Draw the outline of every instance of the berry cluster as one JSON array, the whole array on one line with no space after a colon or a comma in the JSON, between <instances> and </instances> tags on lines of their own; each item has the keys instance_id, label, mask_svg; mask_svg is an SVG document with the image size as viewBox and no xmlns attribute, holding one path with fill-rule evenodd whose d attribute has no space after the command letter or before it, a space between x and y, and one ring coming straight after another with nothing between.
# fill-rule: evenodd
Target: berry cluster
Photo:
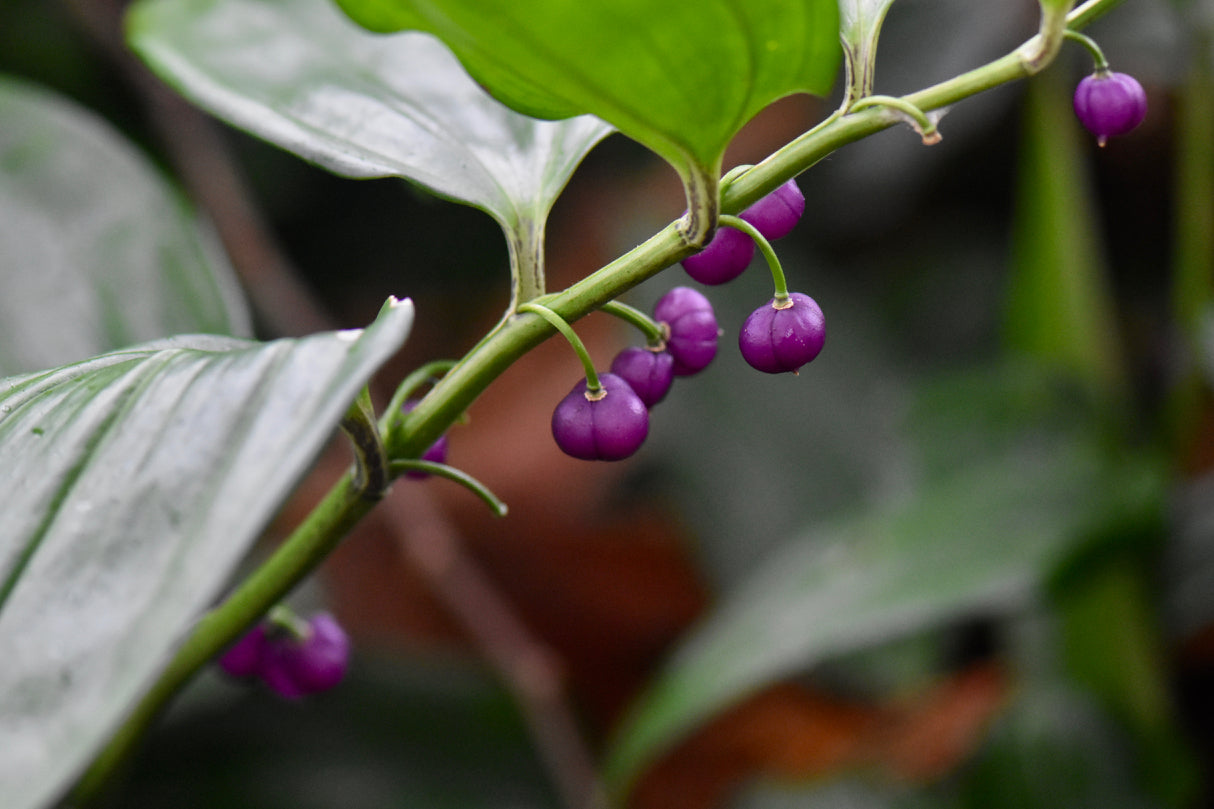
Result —
<instances>
[{"instance_id":1,"label":"berry cluster","mask_svg":"<svg viewBox=\"0 0 1214 809\"><path fill-rule=\"evenodd\" d=\"M271 617L258 624L224 653L218 661L221 668L231 676L242 679L259 678L272 690L285 698L294 699L332 689L343 679L349 660L349 640L344 630L329 613L318 613L306 621L276 609Z\"/></svg>"},{"instance_id":2,"label":"berry cluster","mask_svg":"<svg viewBox=\"0 0 1214 809\"><path fill-rule=\"evenodd\" d=\"M609 373L598 375L599 388L593 391L587 379L581 380L557 406L552 419L553 436L560 448L572 457L588 460L621 460L630 456L641 446L648 434L648 410L663 399L671 387L675 376L688 376L704 370L716 355L719 330L712 306L701 293L686 287L678 287L665 294L655 306L654 316L663 338L657 346L627 348L615 357Z\"/></svg>"},{"instance_id":3,"label":"berry cluster","mask_svg":"<svg viewBox=\"0 0 1214 809\"><path fill-rule=\"evenodd\" d=\"M720 331L712 305L704 295L690 287L676 287L665 294L655 305L652 324L660 331L660 339L652 339L648 347L630 347L617 354L608 373L595 376L583 349L579 349L588 373L557 406L552 416L552 432L558 446L572 457L590 460L618 460L629 457L641 446L648 434L650 409L664 399L676 376L690 376L706 368L716 356ZM782 272L768 241L789 234L804 212L805 198L792 179L735 217L723 217L714 237L704 249L682 261L690 277L709 286L724 283L738 277L749 265L758 242L771 266L777 294L749 317L738 336L742 356L752 367L767 373L794 372L817 356L826 338L823 313L814 300L801 293L787 293Z\"/></svg>"},{"instance_id":4,"label":"berry cluster","mask_svg":"<svg viewBox=\"0 0 1214 809\"><path fill-rule=\"evenodd\" d=\"M755 244L752 238L742 231L731 227L719 227L705 248L682 261L682 266L691 278L705 285L719 285L735 279L747 269L754 256ZM805 199L794 179L789 181L739 214L739 218L752 225L769 241L782 238L792 231L805 209Z\"/></svg>"}]
</instances>

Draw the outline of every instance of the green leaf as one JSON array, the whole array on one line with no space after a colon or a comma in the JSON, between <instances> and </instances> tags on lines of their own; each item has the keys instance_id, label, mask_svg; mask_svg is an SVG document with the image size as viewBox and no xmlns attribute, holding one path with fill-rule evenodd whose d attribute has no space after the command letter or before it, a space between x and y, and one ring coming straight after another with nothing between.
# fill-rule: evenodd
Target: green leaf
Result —
<instances>
[{"instance_id":1,"label":"green leaf","mask_svg":"<svg viewBox=\"0 0 1214 809\"><path fill-rule=\"evenodd\" d=\"M155 71L198 105L235 125L338 174L358 178L400 176L418 183L438 194L485 210L502 226L522 272L542 271L542 236L549 209L582 159L612 128L588 116L560 122L537 121L513 112L482 92L443 45L421 32L378 37L354 25L325 0L144 0L134 6L128 20L129 42Z\"/></svg>"},{"instance_id":2,"label":"green leaf","mask_svg":"<svg viewBox=\"0 0 1214 809\"><path fill-rule=\"evenodd\" d=\"M595 114L672 163L689 186L701 182L710 193L715 211L716 183L725 147L744 123L774 100L796 92L824 93L829 89L838 63L838 11L835 0L747 0L700 0L694 3L654 3L649 0L533 0L524 4L507 0L337 0L352 18L376 30L429 30L449 45L475 78L509 106L537 117L564 117L577 113Z\"/></svg>"},{"instance_id":3,"label":"green leaf","mask_svg":"<svg viewBox=\"0 0 1214 809\"><path fill-rule=\"evenodd\" d=\"M1026 429L1021 421L1021 441L1000 440L984 452L980 447L954 463L950 472L935 471L913 498L895 501L831 525L811 528L768 560L692 634L632 710L609 752L605 773L616 790L625 790L642 769L698 724L768 684L839 655L915 632L961 616L1021 609L1036 593L1047 573L1079 542L1105 506L1141 481L1142 468L1107 467L1105 457L1083 433L1054 427ZM951 411L937 413L938 423L980 401L955 397ZM967 446L967 436L943 435L938 440ZM1001 381L987 379L987 391Z\"/></svg>"},{"instance_id":4,"label":"green leaf","mask_svg":"<svg viewBox=\"0 0 1214 809\"><path fill-rule=\"evenodd\" d=\"M0 504L0 648L6 653L0 680L0 786L7 809L43 806L75 778L157 674L198 615L216 599L227 578L315 457L371 374L401 346L412 324L413 304L392 300L371 327L262 344L215 336L180 337L111 353L62 368L0 380Z\"/></svg>"},{"instance_id":5,"label":"green leaf","mask_svg":"<svg viewBox=\"0 0 1214 809\"><path fill-rule=\"evenodd\" d=\"M234 278L223 257L184 202L142 155L104 120L53 93L13 79L0 77L0 375L58 366L130 344L181 333L249 334L249 321Z\"/></svg>"}]
</instances>

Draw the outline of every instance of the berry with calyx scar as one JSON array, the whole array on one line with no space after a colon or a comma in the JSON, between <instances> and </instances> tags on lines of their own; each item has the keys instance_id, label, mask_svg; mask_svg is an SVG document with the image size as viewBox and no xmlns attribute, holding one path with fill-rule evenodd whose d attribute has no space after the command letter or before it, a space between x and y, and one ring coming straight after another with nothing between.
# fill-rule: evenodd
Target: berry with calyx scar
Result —
<instances>
[{"instance_id":1,"label":"berry with calyx scar","mask_svg":"<svg viewBox=\"0 0 1214 809\"><path fill-rule=\"evenodd\" d=\"M815 358L823 348L825 337L824 315L816 302L805 294L793 292L783 301L774 298L751 314L746 321L739 335L739 347L746 362L758 370L768 373L796 372L801 367Z\"/></svg>"},{"instance_id":2,"label":"berry with calyx scar","mask_svg":"<svg viewBox=\"0 0 1214 809\"><path fill-rule=\"evenodd\" d=\"M551 426L553 435L558 447L568 455L585 460L621 460L635 454L648 435L648 411L644 403L624 379L612 373L598 374L600 387L598 391L589 391L586 379L582 379L554 410Z\"/></svg>"}]
</instances>

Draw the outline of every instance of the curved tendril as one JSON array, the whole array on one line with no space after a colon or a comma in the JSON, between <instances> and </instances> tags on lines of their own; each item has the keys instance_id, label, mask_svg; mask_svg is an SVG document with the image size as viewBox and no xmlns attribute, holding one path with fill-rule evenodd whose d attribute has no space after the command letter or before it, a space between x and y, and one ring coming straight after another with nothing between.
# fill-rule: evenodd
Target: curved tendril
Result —
<instances>
[{"instance_id":1,"label":"curved tendril","mask_svg":"<svg viewBox=\"0 0 1214 809\"><path fill-rule=\"evenodd\" d=\"M774 297L778 303L788 299L789 295L785 276L778 258L769 242L753 225L738 217L730 215L722 215L719 219L720 225L734 228L743 232L750 236L762 252L771 272L775 292Z\"/></svg>"},{"instance_id":2,"label":"curved tendril","mask_svg":"<svg viewBox=\"0 0 1214 809\"><path fill-rule=\"evenodd\" d=\"M1077 42L1083 46L1089 51L1093 58L1094 64L1094 72L1099 73L1109 71L1109 64L1102 50L1099 46L1091 37L1070 29L1065 29L1063 38Z\"/></svg>"},{"instance_id":3,"label":"curved tendril","mask_svg":"<svg viewBox=\"0 0 1214 809\"><path fill-rule=\"evenodd\" d=\"M883 95L872 95L855 101L849 111L854 112L874 106L883 106L901 112L912 120L915 130L920 134L925 145L931 145L937 143L941 140L941 136L935 124L927 114L919 107L905 98Z\"/></svg>"},{"instance_id":4,"label":"curved tendril","mask_svg":"<svg viewBox=\"0 0 1214 809\"><path fill-rule=\"evenodd\" d=\"M456 364L456 360L438 360L427 363L410 373L398 386L389 404L381 416L379 423L379 430L384 436L390 431L398 429L404 417L403 408L406 401L419 389L425 385L435 383Z\"/></svg>"},{"instance_id":5,"label":"curved tendril","mask_svg":"<svg viewBox=\"0 0 1214 809\"><path fill-rule=\"evenodd\" d=\"M467 473L445 464L417 459L393 460L389 466L395 477L410 471L422 472L446 478L462 485L482 499L494 512L497 516L505 516L508 512L508 506L483 484Z\"/></svg>"},{"instance_id":6,"label":"curved tendril","mask_svg":"<svg viewBox=\"0 0 1214 809\"><path fill-rule=\"evenodd\" d=\"M639 329L645 336L650 347L659 350L665 346L665 334L662 328L655 320L636 308L618 301L610 301L601 306L601 311L619 318Z\"/></svg>"},{"instance_id":7,"label":"curved tendril","mask_svg":"<svg viewBox=\"0 0 1214 809\"><path fill-rule=\"evenodd\" d=\"M532 301L519 307L519 312L529 312L539 315L562 334L574 349L582 363L585 370L588 394L598 393L602 387L592 361L584 344L565 319L547 307Z\"/></svg>"}]
</instances>

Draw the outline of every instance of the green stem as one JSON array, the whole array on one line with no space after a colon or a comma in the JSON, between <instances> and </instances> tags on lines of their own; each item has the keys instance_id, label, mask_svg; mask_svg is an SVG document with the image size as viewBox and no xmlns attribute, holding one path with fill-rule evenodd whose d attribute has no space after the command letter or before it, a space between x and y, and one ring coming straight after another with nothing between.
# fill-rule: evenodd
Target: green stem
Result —
<instances>
[{"instance_id":1,"label":"green stem","mask_svg":"<svg viewBox=\"0 0 1214 809\"><path fill-rule=\"evenodd\" d=\"M519 307L519 312L529 312L539 315L563 335L577 354L584 367L588 394L598 393L602 388L593 362L583 342L565 319L545 306L535 302L529 302Z\"/></svg>"},{"instance_id":2,"label":"green stem","mask_svg":"<svg viewBox=\"0 0 1214 809\"><path fill-rule=\"evenodd\" d=\"M202 618L162 674L82 779L73 796L82 799L95 794L166 702L188 679L312 572L350 529L374 506L375 500L363 496L348 472L269 560L244 581L224 603ZM384 438L389 458L416 458L460 417L487 386L516 361L551 335L548 321L541 318L509 316L448 371L409 415L409 431L392 431ZM733 180L721 196L721 211L737 213L841 147L888 128L894 123L877 109L850 114L835 114ZM568 323L581 318L694 252L698 246L684 238L678 223L672 223L637 247L559 293L545 297L545 307ZM933 110L1029 75L1017 51L974 70L905 97L922 110ZM1067 17L1070 28L1080 28L1124 0L1090 0Z\"/></svg>"},{"instance_id":3,"label":"green stem","mask_svg":"<svg viewBox=\"0 0 1214 809\"><path fill-rule=\"evenodd\" d=\"M720 161L715 165L703 169L691 163L687 169L681 173L689 211L679 223L680 234L685 245L697 249L703 247L709 240L715 228L719 207L720 185Z\"/></svg>"},{"instance_id":4,"label":"green stem","mask_svg":"<svg viewBox=\"0 0 1214 809\"><path fill-rule=\"evenodd\" d=\"M416 456L431 444L501 372L549 336L551 331L538 319L511 317L470 352L445 376L411 414L411 435L389 442L389 457ZM721 195L721 211L732 214L740 211L842 147L888 128L894 124L881 110L871 109L856 113L833 116L732 179ZM572 323L696 251L681 238L678 223L672 223L636 248L564 290L544 297L546 307ZM925 112L949 106L981 92L1031 75L1016 50L983 66L904 97ZM1067 17L1069 27L1079 28L1125 0L1089 0Z\"/></svg>"},{"instance_id":5,"label":"green stem","mask_svg":"<svg viewBox=\"0 0 1214 809\"><path fill-rule=\"evenodd\" d=\"M1091 38L1085 35L1075 31L1068 29L1064 32L1064 37L1069 40L1077 42L1087 49L1093 57L1094 65L1094 71L1098 73L1103 72L1107 72L1109 68L1109 64L1102 50L1096 42Z\"/></svg>"},{"instance_id":6,"label":"green stem","mask_svg":"<svg viewBox=\"0 0 1214 809\"><path fill-rule=\"evenodd\" d=\"M445 464L417 459L392 461L391 469L395 477L410 471L416 471L439 476L463 485L479 497L500 517L506 516L508 509L507 505L482 483L467 473Z\"/></svg>"},{"instance_id":7,"label":"green stem","mask_svg":"<svg viewBox=\"0 0 1214 809\"><path fill-rule=\"evenodd\" d=\"M721 216L719 221L721 225L731 227L747 234L756 243L763 255L769 267L772 276L774 288L774 297L777 302L782 302L788 299L789 295L785 276L778 258L768 240L750 223L738 217L726 214Z\"/></svg>"},{"instance_id":8,"label":"green stem","mask_svg":"<svg viewBox=\"0 0 1214 809\"><path fill-rule=\"evenodd\" d=\"M545 230L545 220L543 216L530 219L528 226L521 228L503 227L507 242L512 278L512 288L509 312L517 311L521 304L544 295L546 290L545 252L544 248Z\"/></svg>"},{"instance_id":9,"label":"green stem","mask_svg":"<svg viewBox=\"0 0 1214 809\"><path fill-rule=\"evenodd\" d=\"M845 145L862 139L892 126L890 117L875 108L856 113L837 114L800 136L733 180L722 194L721 211L727 213L737 213ZM1036 36L1012 52L980 67L903 97L924 112L949 106L984 91L1033 75L1024 63L1020 53L1036 41ZM1069 29L1079 30L1125 0L1089 0L1065 17Z\"/></svg>"},{"instance_id":10,"label":"green stem","mask_svg":"<svg viewBox=\"0 0 1214 809\"><path fill-rule=\"evenodd\" d=\"M1070 10L1075 0L1039 0L1042 14L1038 35L1023 46L1018 52L1026 69L1032 74L1041 71L1055 58L1063 42Z\"/></svg>"},{"instance_id":11,"label":"green stem","mask_svg":"<svg viewBox=\"0 0 1214 809\"><path fill-rule=\"evenodd\" d=\"M661 326L649 316L636 308L618 301L609 301L601 307L602 311L624 320L637 328L644 334L650 347L661 350L665 343L665 335Z\"/></svg>"}]
</instances>

